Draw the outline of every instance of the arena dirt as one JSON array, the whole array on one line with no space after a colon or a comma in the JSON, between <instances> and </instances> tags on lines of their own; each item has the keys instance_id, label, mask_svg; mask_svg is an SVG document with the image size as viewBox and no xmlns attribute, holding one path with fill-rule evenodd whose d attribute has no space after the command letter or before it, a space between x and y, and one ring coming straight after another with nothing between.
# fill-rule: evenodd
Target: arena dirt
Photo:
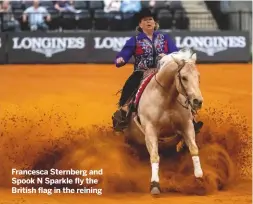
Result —
<instances>
[{"instance_id":1,"label":"arena dirt","mask_svg":"<svg viewBox=\"0 0 253 204\"><path fill-rule=\"evenodd\" d=\"M111 202L118 195L123 202L133 200L141 196L139 202L148 202L149 196L150 165L148 156L140 159L134 149L125 144L123 136L114 134L110 127L111 115L115 109L118 97L114 94L120 89L131 70L130 66L123 69L118 69L108 65L60 65L14 66L1 66L0 75L1 82L0 93L2 97L1 103L0 144L1 148L0 153L1 166L0 173L0 184L3 188L0 201L14 203L28 202L36 198L35 196L11 195L8 189L11 185L11 168L23 168L46 169L54 168L99 169L103 168L104 175L100 178L99 186L104 189L102 198L83 196L68 195L69 202L86 201L91 198L95 201ZM161 167L160 176L162 189L164 193L161 201L181 199L182 203L195 203L195 195L203 195L200 201L212 202L216 199L230 203L236 201L243 203L251 202L251 153L252 144L251 129L251 65L234 64L236 65L199 65L201 76L201 86L205 101L203 110L200 112L199 119L203 120L205 124L197 139L200 150L200 156L205 176L201 182L194 179L191 157L187 151L177 154L173 151L166 155L161 155ZM59 201L67 195L59 197L59 195L53 200L43 195L41 199L48 200L48 203L56 203L55 199ZM133 192L137 194L124 196L124 194ZM187 198L187 193L192 196Z\"/></svg>"}]
</instances>

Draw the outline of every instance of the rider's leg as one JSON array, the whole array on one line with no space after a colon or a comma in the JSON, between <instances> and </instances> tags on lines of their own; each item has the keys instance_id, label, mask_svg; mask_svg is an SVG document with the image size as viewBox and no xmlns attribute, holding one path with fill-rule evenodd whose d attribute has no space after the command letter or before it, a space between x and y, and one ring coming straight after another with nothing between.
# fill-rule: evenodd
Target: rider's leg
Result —
<instances>
[{"instance_id":1,"label":"rider's leg","mask_svg":"<svg viewBox=\"0 0 253 204\"><path fill-rule=\"evenodd\" d=\"M123 106L120 108L126 112L128 112L129 108L128 110L128 105L127 104Z\"/></svg>"},{"instance_id":2,"label":"rider's leg","mask_svg":"<svg viewBox=\"0 0 253 204\"><path fill-rule=\"evenodd\" d=\"M143 76L143 73L141 72L133 72L131 76L127 79L123 88L119 102L119 110L114 113L113 117L112 117L115 124L120 124L124 126L127 124L127 115L129 111L128 105L128 101L129 99L138 87L140 83ZM113 125L116 126L118 125ZM121 130L121 127L120 128Z\"/></svg>"},{"instance_id":3,"label":"rider's leg","mask_svg":"<svg viewBox=\"0 0 253 204\"><path fill-rule=\"evenodd\" d=\"M125 84L123 88L119 102L119 106L121 110L128 112L128 103L127 103L129 99L136 90L140 84L141 80L143 76L143 72L137 71L135 72L133 72L133 73L128 79Z\"/></svg>"}]
</instances>

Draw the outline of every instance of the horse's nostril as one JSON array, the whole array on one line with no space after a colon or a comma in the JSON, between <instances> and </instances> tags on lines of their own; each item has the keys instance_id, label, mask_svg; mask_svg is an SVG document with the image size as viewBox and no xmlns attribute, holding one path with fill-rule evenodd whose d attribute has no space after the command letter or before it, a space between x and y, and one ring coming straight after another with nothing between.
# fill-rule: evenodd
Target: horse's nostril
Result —
<instances>
[{"instance_id":1,"label":"horse's nostril","mask_svg":"<svg viewBox=\"0 0 253 204\"><path fill-rule=\"evenodd\" d=\"M197 99L195 99L194 98L193 103L197 105L199 103Z\"/></svg>"},{"instance_id":2,"label":"horse's nostril","mask_svg":"<svg viewBox=\"0 0 253 204\"><path fill-rule=\"evenodd\" d=\"M193 100L193 104L199 106L201 106L203 101L202 100L194 99Z\"/></svg>"}]
</instances>

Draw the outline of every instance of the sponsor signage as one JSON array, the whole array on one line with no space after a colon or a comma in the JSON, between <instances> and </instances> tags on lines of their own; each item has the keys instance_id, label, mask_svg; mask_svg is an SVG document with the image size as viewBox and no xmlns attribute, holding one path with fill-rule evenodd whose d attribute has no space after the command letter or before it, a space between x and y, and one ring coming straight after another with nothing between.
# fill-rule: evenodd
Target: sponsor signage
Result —
<instances>
[{"instance_id":1,"label":"sponsor signage","mask_svg":"<svg viewBox=\"0 0 253 204\"><path fill-rule=\"evenodd\" d=\"M7 53L9 63L113 63L117 54L121 50L128 39L132 36L136 35L136 32L115 32L97 31L95 32L61 32L57 33L37 32L26 32L2 34L0 36L1 42L0 53L1 51L0 61L5 59L5 53ZM198 31L174 31L169 33L178 48L189 47L193 49L197 54L198 62L205 62L209 63L222 62L246 62L250 61L250 49L249 32L228 31L227 32L221 31L217 32L211 31L202 32ZM6 34L8 37L7 43L5 39ZM133 63L133 58L129 61Z\"/></svg>"},{"instance_id":2,"label":"sponsor signage","mask_svg":"<svg viewBox=\"0 0 253 204\"><path fill-rule=\"evenodd\" d=\"M185 31L181 32L173 32L169 34L173 37L177 47L179 48L186 47L190 47L196 52L198 57L198 61L203 62L239 62L246 61L250 59L249 44L249 36L248 32L239 32L233 31L223 32L214 32L210 31L206 32L188 32Z\"/></svg>"},{"instance_id":3,"label":"sponsor signage","mask_svg":"<svg viewBox=\"0 0 253 204\"><path fill-rule=\"evenodd\" d=\"M92 47L91 51L90 60L95 63L103 62L106 63L113 63L118 52L120 52L126 42L129 38L135 34L132 32L105 32L101 33L97 32L95 32L91 34L92 42Z\"/></svg>"},{"instance_id":4,"label":"sponsor signage","mask_svg":"<svg viewBox=\"0 0 253 204\"><path fill-rule=\"evenodd\" d=\"M87 55L86 43L88 39L88 35L84 33L79 34L77 33L30 33L26 33L10 34L8 44L9 62L12 63L62 63L79 62L83 62Z\"/></svg>"}]
</instances>

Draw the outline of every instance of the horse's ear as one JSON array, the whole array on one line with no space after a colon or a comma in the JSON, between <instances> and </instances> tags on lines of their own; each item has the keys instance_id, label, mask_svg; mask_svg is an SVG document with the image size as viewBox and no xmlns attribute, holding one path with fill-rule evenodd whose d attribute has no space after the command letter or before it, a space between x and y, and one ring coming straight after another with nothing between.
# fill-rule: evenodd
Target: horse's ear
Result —
<instances>
[{"instance_id":1,"label":"horse's ear","mask_svg":"<svg viewBox=\"0 0 253 204\"><path fill-rule=\"evenodd\" d=\"M194 53L191 58L193 59L191 60L194 60L195 63L197 59L197 57L196 53Z\"/></svg>"}]
</instances>

